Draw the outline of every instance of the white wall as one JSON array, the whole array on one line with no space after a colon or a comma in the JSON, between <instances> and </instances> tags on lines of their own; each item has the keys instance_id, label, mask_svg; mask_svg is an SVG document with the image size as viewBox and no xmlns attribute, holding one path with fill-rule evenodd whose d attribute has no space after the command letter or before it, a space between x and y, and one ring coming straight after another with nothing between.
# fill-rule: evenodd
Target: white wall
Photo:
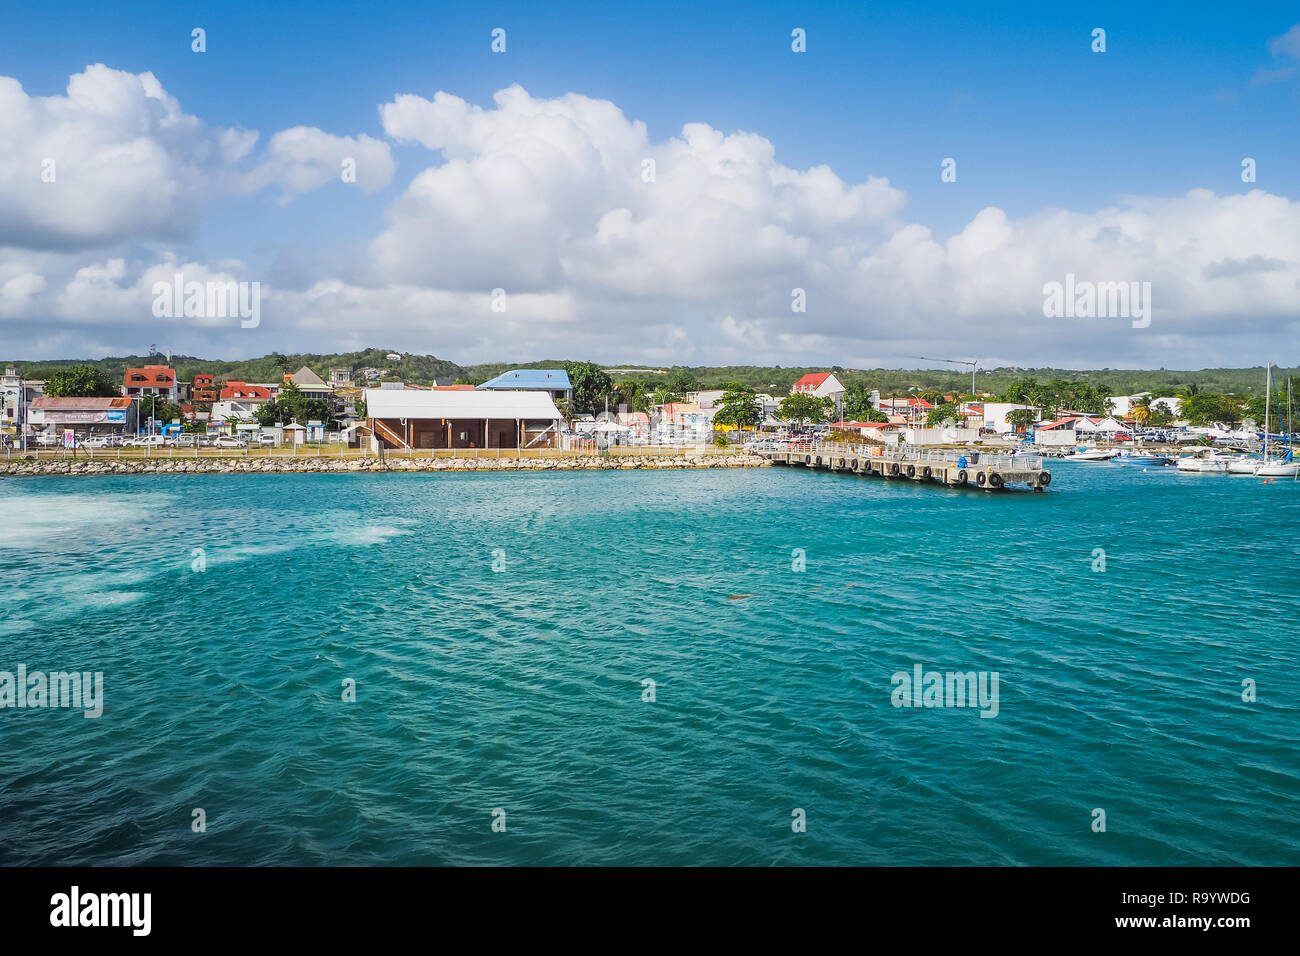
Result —
<instances>
[{"instance_id":1,"label":"white wall","mask_svg":"<svg viewBox=\"0 0 1300 956\"><path fill-rule=\"evenodd\" d=\"M1076 437L1073 428L1059 428L1051 430L1034 432L1033 442L1035 445L1052 447L1071 446L1076 445Z\"/></svg>"},{"instance_id":2,"label":"white wall","mask_svg":"<svg viewBox=\"0 0 1300 956\"><path fill-rule=\"evenodd\" d=\"M1007 416L1011 411L1033 407L1028 405L1013 403L993 403L985 402L984 407L984 427L1001 433L1015 430L1007 420ZM1041 418L1041 414L1035 409L1036 414Z\"/></svg>"},{"instance_id":3,"label":"white wall","mask_svg":"<svg viewBox=\"0 0 1300 956\"><path fill-rule=\"evenodd\" d=\"M979 438L979 429L953 428L909 428L902 430L903 440L906 444L919 445L932 445L974 442Z\"/></svg>"}]
</instances>

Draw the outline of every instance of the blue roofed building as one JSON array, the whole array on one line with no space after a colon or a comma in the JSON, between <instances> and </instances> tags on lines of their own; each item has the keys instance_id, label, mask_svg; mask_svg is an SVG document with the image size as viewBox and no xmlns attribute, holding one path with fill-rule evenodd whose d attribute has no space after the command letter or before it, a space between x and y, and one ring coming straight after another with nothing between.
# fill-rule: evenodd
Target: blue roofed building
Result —
<instances>
[{"instance_id":1,"label":"blue roofed building","mask_svg":"<svg viewBox=\"0 0 1300 956\"><path fill-rule=\"evenodd\" d=\"M478 386L479 389L541 391L547 392L553 400L571 399L572 387L565 369L514 369L506 372Z\"/></svg>"}]
</instances>

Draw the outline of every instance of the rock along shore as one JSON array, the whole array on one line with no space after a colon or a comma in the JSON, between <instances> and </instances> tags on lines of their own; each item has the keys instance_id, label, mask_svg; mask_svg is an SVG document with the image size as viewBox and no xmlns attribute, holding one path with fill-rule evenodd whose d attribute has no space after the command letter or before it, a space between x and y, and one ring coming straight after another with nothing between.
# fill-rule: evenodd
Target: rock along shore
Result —
<instances>
[{"instance_id":1,"label":"rock along shore","mask_svg":"<svg viewBox=\"0 0 1300 956\"><path fill-rule=\"evenodd\" d=\"M766 467L770 464L761 456L742 454L705 454L661 456L578 456L554 458L406 458L391 456L384 460L374 457L348 458L311 457L151 458L113 459L50 459L44 460L0 459L0 476L166 474L233 474L383 472L623 470L648 470L704 468Z\"/></svg>"}]
</instances>

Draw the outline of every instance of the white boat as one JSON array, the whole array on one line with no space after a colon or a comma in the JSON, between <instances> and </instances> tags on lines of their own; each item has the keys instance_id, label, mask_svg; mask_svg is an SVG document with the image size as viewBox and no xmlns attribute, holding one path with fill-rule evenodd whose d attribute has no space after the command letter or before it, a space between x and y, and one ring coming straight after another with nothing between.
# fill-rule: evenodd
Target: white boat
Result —
<instances>
[{"instance_id":1,"label":"white boat","mask_svg":"<svg viewBox=\"0 0 1300 956\"><path fill-rule=\"evenodd\" d=\"M1149 453L1143 453L1139 451L1129 450L1112 459L1112 463L1127 465L1148 466L1164 466L1172 463L1172 459L1164 455Z\"/></svg>"},{"instance_id":2,"label":"white boat","mask_svg":"<svg viewBox=\"0 0 1300 956\"><path fill-rule=\"evenodd\" d=\"M1180 457L1176 464L1178 471L1188 473L1221 474L1228 474L1231 461L1230 457L1220 455L1211 449L1207 449L1190 456Z\"/></svg>"},{"instance_id":3,"label":"white boat","mask_svg":"<svg viewBox=\"0 0 1300 956\"><path fill-rule=\"evenodd\" d=\"M1253 476L1263 463L1260 459L1246 456L1235 459L1229 463L1229 474L1234 475L1240 475Z\"/></svg>"},{"instance_id":4,"label":"white boat","mask_svg":"<svg viewBox=\"0 0 1300 956\"><path fill-rule=\"evenodd\" d=\"M1089 462L1107 461L1119 453L1115 450L1090 449L1085 451L1077 451L1069 456L1069 460Z\"/></svg>"},{"instance_id":5,"label":"white boat","mask_svg":"<svg viewBox=\"0 0 1300 956\"><path fill-rule=\"evenodd\" d=\"M1272 401L1271 376L1271 363L1266 368L1265 411L1265 423L1263 435L1263 455L1262 460L1254 472L1254 476L1266 478L1289 477L1294 479L1300 476L1300 462L1293 461L1293 452L1289 445L1289 437L1284 439L1288 447L1284 456L1275 460L1269 459L1270 413ZM1290 384L1288 379L1288 407L1290 404ZM1281 425L1281 412L1279 408L1279 425Z\"/></svg>"},{"instance_id":6,"label":"white boat","mask_svg":"<svg viewBox=\"0 0 1300 956\"><path fill-rule=\"evenodd\" d=\"M1295 478L1300 477L1300 462L1290 461L1284 459L1271 462L1261 463L1254 473L1255 477L1286 477Z\"/></svg>"}]
</instances>

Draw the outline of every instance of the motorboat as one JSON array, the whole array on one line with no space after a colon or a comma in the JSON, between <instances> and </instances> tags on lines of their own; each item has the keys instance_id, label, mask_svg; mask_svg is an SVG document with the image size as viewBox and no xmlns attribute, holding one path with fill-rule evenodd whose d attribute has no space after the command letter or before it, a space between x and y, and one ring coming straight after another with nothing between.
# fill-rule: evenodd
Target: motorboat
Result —
<instances>
[{"instance_id":1,"label":"motorboat","mask_svg":"<svg viewBox=\"0 0 1300 956\"><path fill-rule=\"evenodd\" d=\"M1228 474L1233 457L1222 455L1212 449L1205 449L1192 455L1179 458L1176 463L1178 471L1188 473L1221 474Z\"/></svg>"},{"instance_id":2,"label":"motorboat","mask_svg":"<svg viewBox=\"0 0 1300 956\"><path fill-rule=\"evenodd\" d=\"M1090 449L1082 451L1077 451L1068 456L1069 460L1088 462L1096 462L1109 460L1119 453L1115 450L1095 449Z\"/></svg>"},{"instance_id":3,"label":"motorboat","mask_svg":"<svg viewBox=\"0 0 1300 956\"><path fill-rule=\"evenodd\" d=\"M1114 463L1139 466L1164 466L1171 463L1171 459L1167 456L1154 454L1146 454L1130 451L1119 455L1112 459Z\"/></svg>"},{"instance_id":4,"label":"motorboat","mask_svg":"<svg viewBox=\"0 0 1300 956\"><path fill-rule=\"evenodd\" d=\"M1229 474L1234 475L1240 475L1253 476L1263 463L1259 458L1245 456L1241 456L1233 459L1229 464Z\"/></svg>"}]
</instances>

